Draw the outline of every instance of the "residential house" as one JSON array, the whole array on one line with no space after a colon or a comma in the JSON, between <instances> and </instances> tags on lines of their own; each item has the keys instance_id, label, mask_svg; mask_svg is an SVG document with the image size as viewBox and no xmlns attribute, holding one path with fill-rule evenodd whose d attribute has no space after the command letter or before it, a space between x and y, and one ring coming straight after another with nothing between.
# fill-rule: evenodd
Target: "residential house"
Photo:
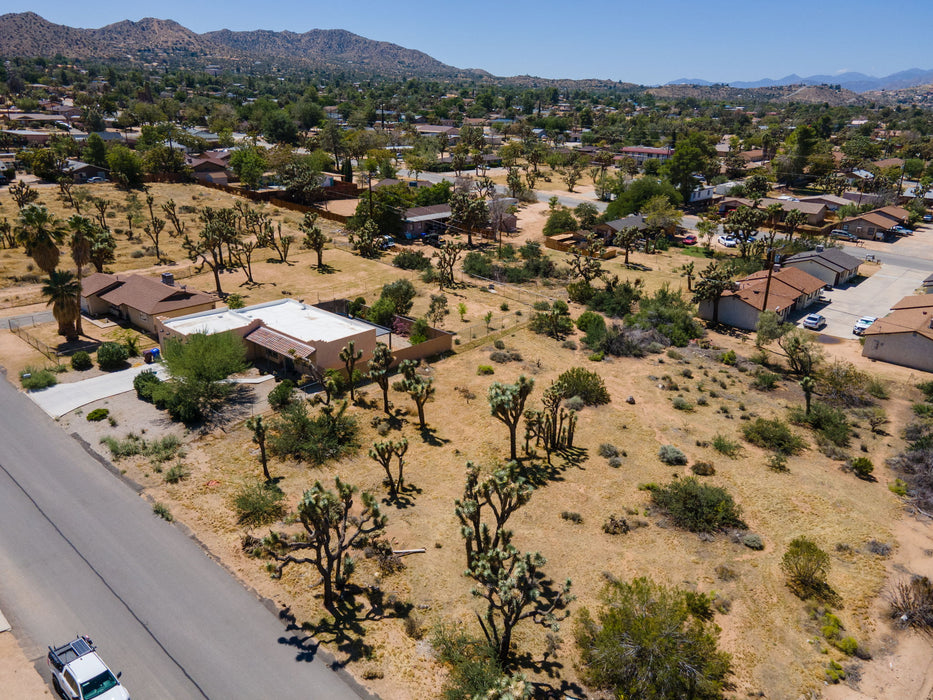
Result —
<instances>
[{"instance_id":1,"label":"residential house","mask_svg":"<svg viewBox=\"0 0 933 700\"><path fill-rule=\"evenodd\" d=\"M933 294L933 274L924 279L922 283L922 289L924 294Z\"/></svg>"},{"instance_id":2,"label":"residential house","mask_svg":"<svg viewBox=\"0 0 933 700\"><path fill-rule=\"evenodd\" d=\"M626 156L634 159L640 168L645 162L650 159L654 159L663 163L670 159L673 155L674 149L669 147L661 147L661 148L641 146L628 146L621 149L620 155L615 156L615 161L617 162Z\"/></svg>"},{"instance_id":3,"label":"residential house","mask_svg":"<svg viewBox=\"0 0 933 700\"><path fill-rule=\"evenodd\" d=\"M801 270L821 280L826 284L838 286L852 279L858 272L861 261L837 248L829 248L823 249L821 245L816 250L799 253L784 259L781 263L783 267L793 267Z\"/></svg>"},{"instance_id":4,"label":"residential house","mask_svg":"<svg viewBox=\"0 0 933 700\"><path fill-rule=\"evenodd\" d=\"M203 154L202 156L196 157L186 157L186 165L191 168L195 178L199 181L226 185L229 181L229 176L227 166L227 162L216 157Z\"/></svg>"},{"instance_id":5,"label":"residential house","mask_svg":"<svg viewBox=\"0 0 933 700\"><path fill-rule=\"evenodd\" d=\"M109 171L107 168L90 164L76 160L68 160L63 170L65 174L71 177L74 182L79 184L87 182L89 179L97 177L109 177Z\"/></svg>"},{"instance_id":6,"label":"residential house","mask_svg":"<svg viewBox=\"0 0 933 700\"><path fill-rule=\"evenodd\" d=\"M404 232L407 238L418 237L432 231L442 229L451 216L451 209L449 204L439 204L430 206L410 208L403 211L402 215L404 227Z\"/></svg>"},{"instance_id":7,"label":"residential house","mask_svg":"<svg viewBox=\"0 0 933 700\"><path fill-rule=\"evenodd\" d=\"M885 232L895 226L905 223L909 217L909 212L901 207L893 206L887 206L844 219L835 227L851 233L863 239L883 240Z\"/></svg>"},{"instance_id":8,"label":"residential house","mask_svg":"<svg viewBox=\"0 0 933 700\"><path fill-rule=\"evenodd\" d=\"M910 297L906 297L893 307L891 313L873 323L863 334L864 342L862 355L868 358L905 366L928 372L933 372L933 299L928 294Z\"/></svg>"},{"instance_id":9,"label":"residential house","mask_svg":"<svg viewBox=\"0 0 933 700\"><path fill-rule=\"evenodd\" d=\"M852 204L852 202L842 197L830 194L817 195L800 197L799 202L822 204L826 206L827 210L832 212L837 211L840 207Z\"/></svg>"},{"instance_id":10,"label":"residential house","mask_svg":"<svg viewBox=\"0 0 933 700\"><path fill-rule=\"evenodd\" d=\"M774 311L782 320L786 320L791 312L806 308L819 298L819 293L824 285L823 281L808 274L802 270L791 267L774 271L769 275L768 271L761 271L737 281L733 290L724 293L718 302L718 322L727 325L747 330L754 330L761 313L766 310ZM712 301L702 301L699 306L698 316L711 321L714 315L714 305Z\"/></svg>"},{"instance_id":11,"label":"residential house","mask_svg":"<svg viewBox=\"0 0 933 700\"><path fill-rule=\"evenodd\" d=\"M847 191L842 194L842 198L849 200L850 203L854 203L860 206L864 204L871 204L877 206L883 206L885 203L885 199L883 195L875 193L867 193Z\"/></svg>"},{"instance_id":12,"label":"residential house","mask_svg":"<svg viewBox=\"0 0 933 700\"><path fill-rule=\"evenodd\" d=\"M594 227L594 232L603 236L607 244L611 244L616 235L626 228L635 228L639 230L643 230L647 228L644 215L633 214L622 218L607 222L598 224Z\"/></svg>"},{"instance_id":13,"label":"residential house","mask_svg":"<svg viewBox=\"0 0 933 700\"><path fill-rule=\"evenodd\" d=\"M825 204L814 202L807 202L770 198L762 198L758 204L758 208L762 210L773 204L781 205L782 211L780 221L782 221L791 210L797 210L807 216L806 224L812 226L821 226L825 219L827 209ZM720 215L724 215L742 206L752 207L756 204L751 199L736 197L727 197L720 202L718 208Z\"/></svg>"},{"instance_id":14,"label":"residential house","mask_svg":"<svg viewBox=\"0 0 933 700\"><path fill-rule=\"evenodd\" d=\"M160 318L158 331L160 346L169 337L184 337L197 333L230 332L242 339L246 347L247 359L264 360L290 371L312 374L328 369L343 369L344 365L339 353L351 340L361 353L361 367L371 358L377 341L388 345L396 359L419 359L451 350L453 334L433 328L428 328L428 340L412 346L404 337L389 329L380 327L361 318L352 318L347 315L348 301L340 300L314 305L308 305L293 299L283 299L238 309L223 308L168 319Z\"/></svg>"},{"instance_id":15,"label":"residential house","mask_svg":"<svg viewBox=\"0 0 933 700\"><path fill-rule=\"evenodd\" d=\"M164 273L161 281L135 274L119 275L95 272L82 280L81 306L83 312L91 316L110 315L129 322L138 328L150 333L157 332L156 316L169 317L214 309L217 299L212 295L180 285L175 285L172 273Z\"/></svg>"}]
</instances>

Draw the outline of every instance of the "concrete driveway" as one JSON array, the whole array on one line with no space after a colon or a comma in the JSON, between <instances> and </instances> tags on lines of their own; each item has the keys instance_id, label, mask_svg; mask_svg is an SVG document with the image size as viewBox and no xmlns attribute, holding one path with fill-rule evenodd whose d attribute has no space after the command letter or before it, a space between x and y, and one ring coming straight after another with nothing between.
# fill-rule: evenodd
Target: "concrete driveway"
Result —
<instances>
[{"instance_id":1,"label":"concrete driveway","mask_svg":"<svg viewBox=\"0 0 933 700\"><path fill-rule=\"evenodd\" d=\"M133 390L133 381L137 375L144 371L155 371L161 379L167 378L168 374L164 366L158 364L152 365L146 364L80 381L56 385L47 389L26 393L43 410L55 419L86 404L122 393Z\"/></svg>"}]
</instances>

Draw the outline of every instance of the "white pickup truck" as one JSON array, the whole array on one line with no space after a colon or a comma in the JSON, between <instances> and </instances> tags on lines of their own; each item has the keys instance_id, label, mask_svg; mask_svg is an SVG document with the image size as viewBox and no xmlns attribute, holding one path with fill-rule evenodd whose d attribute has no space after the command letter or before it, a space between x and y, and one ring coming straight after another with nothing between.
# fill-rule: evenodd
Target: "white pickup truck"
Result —
<instances>
[{"instance_id":1,"label":"white pickup truck","mask_svg":"<svg viewBox=\"0 0 933 700\"><path fill-rule=\"evenodd\" d=\"M47 661L52 674L53 686L58 695L69 700L130 700L129 694L119 681L120 674L113 674L99 656L90 638L86 636L79 636L75 640L55 648L50 646Z\"/></svg>"}]
</instances>

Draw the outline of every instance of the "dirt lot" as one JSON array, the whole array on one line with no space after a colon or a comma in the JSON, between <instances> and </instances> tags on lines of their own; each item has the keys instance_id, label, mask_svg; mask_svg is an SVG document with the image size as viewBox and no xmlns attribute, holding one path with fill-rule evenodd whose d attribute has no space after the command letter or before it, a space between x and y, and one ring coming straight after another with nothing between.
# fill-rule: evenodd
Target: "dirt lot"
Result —
<instances>
[{"instance_id":1,"label":"dirt lot","mask_svg":"<svg viewBox=\"0 0 933 700\"><path fill-rule=\"evenodd\" d=\"M804 401L796 380L782 380L773 392L750 389L750 374L717 361L722 348L750 356L754 344L745 336L709 336L719 351L692 346L673 354L590 363L585 348L571 349L519 327L501 338L522 359L503 364L492 363L490 341L429 365L438 391L425 413L434 433L425 440L412 421L413 406L407 396L391 392L399 423L389 437L406 436L412 445L406 456L408 481L417 487L411 507L386 506L389 536L396 549L425 548L427 552L406 557L404 571L383 577L371 560L361 559L354 580L414 609L410 623L388 612L361 623L366 634L339 639L325 630L318 633L376 693L385 698L436 697L446 675L426 642L435 624L461 622L473 635L478 633L460 536L452 504L462 493L465 463L470 459L489 470L507 458L507 429L491 417L485 396L492 381L513 382L521 373L534 377L536 386L528 405L538 407L543 390L566 368L579 365L597 371L605 380L613 402L581 411L575 442L585 454L569 463L557 458L530 502L510 521L518 548L540 550L548 560L545 571L556 580L573 579L574 611L595 607L606 573L624 579L644 575L727 599L729 612L716 614L724 648L733 654L737 697L760 692L776 699L823 691L822 668L839 653L820 654L819 630L802 603L787 590L778 564L788 542L801 533L813 537L832 557L830 582L845 602L838 613L849 633L876 655L875 661L861 662L862 691L870 697L886 686L904 690L900 697L919 697L925 682L922 674L901 674L893 686L893 669L924 656L913 638L895 647L895 636L882 620L879 596L888 578L909 571L930 575L932 541L928 529L902 519L905 505L885 487L893 480L883 461L900 449L899 429L907 420L919 373L862 359L857 340L826 344L827 356L850 361L890 382L888 434L875 434L862 424L849 450L873 459L877 482L860 481L817 450L812 435L797 427L811 445L804 454L789 459L787 474L767 469L764 451L746 444L737 459L727 459L707 444L718 433L739 441L743 418L776 416ZM62 419L63 430L80 432L98 450L101 436L143 432L148 439L172 431L185 441L185 455L159 466L136 456L117 464L145 487L147 497L163 503L245 582L314 627L323 614L311 571L291 569L281 581L270 580L261 563L242 554L240 540L247 531L237 523L229 502L242 484L259 476L257 451L238 414L208 434L187 433L129 393L105 401L118 425L86 422L87 407ZM664 443L680 447L692 461L711 460L717 472L704 480L726 488L741 506L750 531L761 535L766 549L756 553L724 534L707 541L669 526L638 485L690 475L689 467L666 467L656 456ZM226 289L242 293L250 303L286 296L310 299L361 293L370 298L379 285L400 275L383 262L362 260L344 251L330 248L324 255L335 274L323 275L311 267L313 253L299 251L292 266L260 262L255 274L262 286L240 289L238 273L223 276ZM361 449L353 456L321 468L275 459L270 466L292 506L316 479L331 485L334 475L383 496L381 468L365 455L369 445L380 438L372 421L380 415L375 387L362 391L371 406L349 409L359 419ZM644 276L648 288L686 285L675 269L689 259L674 249L655 256L632 255L632 263L651 269L623 271L619 258L605 263L610 272ZM461 299L469 309L463 322L454 310L444 326L455 331L477 322L488 310L500 315L503 297L478 286L447 292L453 308ZM536 680L568 689L577 679L571 621L566 622L552 677L531 671ZM517 242L540 235L546 204L523 208ZM611 513L644 519L649 525L618 537L605 534L601 527ZM23 342L5 331L0 334L0 361L9 367L23 361ZM516 644L539 660L545 648L543 634L533 627L519 627ZM618 469L597 454L602 443L611 443L625 454ZM164 483L164 469L181 460L190 476L176 484ZM895 553L888 559L869 553L864 546L873 539L893 544ZM414 311L421 313L435 289L416 281L420 293ZM675 411L671 400L681 394L694 410ZM736 573L734 580L722 580L715 569L724 564ZM493 377L476 375L479 364L494 366ZM211 281L203 274L190 283L209 290ZM265 411L261 394L245 411ZM579 514L580 524L560 517L562 512Z\"/></svg>"}]
</instances>

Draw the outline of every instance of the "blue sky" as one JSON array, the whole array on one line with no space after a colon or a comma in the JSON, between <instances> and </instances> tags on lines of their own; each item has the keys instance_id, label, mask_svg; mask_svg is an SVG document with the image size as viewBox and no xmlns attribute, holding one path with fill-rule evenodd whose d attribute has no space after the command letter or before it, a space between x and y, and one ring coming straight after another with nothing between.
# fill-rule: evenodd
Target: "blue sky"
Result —
<instances>
[{"instance_id":1,"label":"blue sky","mask_svg":"<svg viewBox=\"0 0 933 700\"><path fill-rule=\"evenodd\" d=\"M577 2L511 0L464 2L416 0L280 0L270 3L236 0L220 3L167 0L151 3L99 0L84 3L73 0L13 0L3 11L14 12L31 10L56 23L82 27L98 27L124 19L136 20L149 16L175 20L197 32L226 28L233 30L266 29L301 32L316 28L337 28L422 51L450 65L484 69L496 75L528 74L554 78L601 78L653 85L684 77L724 82L855 71L881 76L909 68L933 69L933 3L928 0L896 0L891 4L868 0L789 0L782 2L707 0L593 0Z\"/></svg>"}]
</instances>

